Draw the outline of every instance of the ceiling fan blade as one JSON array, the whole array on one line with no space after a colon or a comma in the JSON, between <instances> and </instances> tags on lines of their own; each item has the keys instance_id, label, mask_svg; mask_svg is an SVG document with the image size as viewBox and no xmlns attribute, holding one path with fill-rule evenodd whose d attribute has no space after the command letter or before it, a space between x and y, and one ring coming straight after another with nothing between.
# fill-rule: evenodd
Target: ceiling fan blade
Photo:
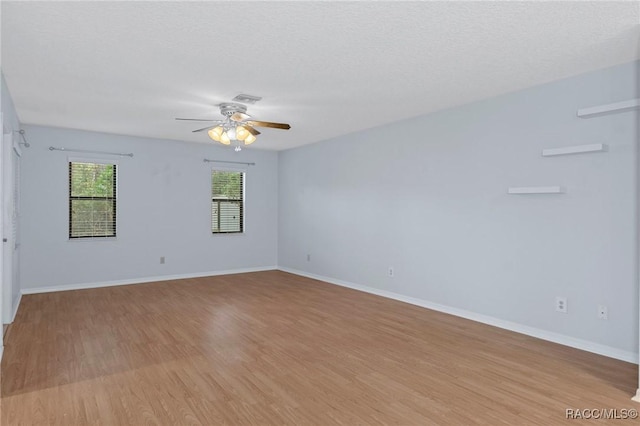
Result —
<instances>
[{"instance_id":1,"label":"ceiling fan blade","mask_svg":"<svg viewBox=\"0 0 640 426\"><path fill-rule=\"evenodd\" d=\"M205 131L216 127L218 126L217 124L215 125L206 127L194 130L191 132L200 132Z\"/></svg>"},{"instance_id":2,"label":"ceiling fan blade","mask_svg":"<svg viewBox=\"0 0 640 426\"><path fill-rule=\"evenodd\" d=\"M253 135L256 136L260 134L262 132L260 132L256 129L248 125L243 126Z\"/></svg>"},{"instance_id":3,"label":"ceiling fan blade","mask_svg":"<svg viewBox=\"0 0 640 426\"><path fill-rule=\"evenodd\" d=\"M287 130L291 128L290 124L282 123L269 122L261 121L255 121L251 120L253 121L247 121L246 123L252 126L263 127L282 129Z\"/></svg>"},{"instance_id":4,"label":"ceiling fan blade","mask_svg":"<svg viewBox=\"0 0 640 426\"><path fill-rule=\"evenodd\" d=\"M235 112L234 114L230 116L230 119L234 121L242 121L251 118L251 116L245 113L239 112Z\"/></svg>"},{"instance_id":5,"label":"ceiling fan blade","mask_svg":"<svg viewBox=\"0 0 640 426\"><path fill-rule=\"evenodd\" d=\"M175 118L175 120L184 121L204 121L211 122L218 121L218 122L222 120L217 120L201 119L183 118Z\"/></svg>"}]
</instances>

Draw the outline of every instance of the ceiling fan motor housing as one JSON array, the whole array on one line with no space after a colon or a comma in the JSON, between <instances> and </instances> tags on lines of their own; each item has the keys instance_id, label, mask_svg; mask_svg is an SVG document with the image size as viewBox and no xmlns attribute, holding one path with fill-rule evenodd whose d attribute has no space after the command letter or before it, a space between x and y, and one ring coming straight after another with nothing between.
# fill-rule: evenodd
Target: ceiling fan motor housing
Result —
<instances>
[{"instance_id":1,"label":"ceiling fan motor housing","mask_svg":"<svg viewBox=\"0 0 640 426\"><path fill-rule=\"evenodd\" d=\"M221 114L227 117L229 117L238 112L241 113L246 113L247 107L244 105L236 103L221 103L220 106L220 110Z\"/></svg>"}]
</instances>

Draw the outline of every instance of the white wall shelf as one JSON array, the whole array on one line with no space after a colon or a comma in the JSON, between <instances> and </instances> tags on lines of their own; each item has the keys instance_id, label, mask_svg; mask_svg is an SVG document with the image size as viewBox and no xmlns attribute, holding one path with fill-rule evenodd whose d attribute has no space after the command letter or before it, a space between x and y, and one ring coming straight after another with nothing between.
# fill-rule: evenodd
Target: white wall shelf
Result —
<instances>
[{"instance_id":1,"label":"white wall shelf","mask_svg":"<svg viewBox=\"0 0 640 426\"><path fill-rule=\"evenodd\" d=\"M535 187L508 187L508 194L519 194L523 195L528 194L557 194L564 193L565 189L560 186L539 186Z\"/></svg>"},{"instance_id":2,"label":"white wall shelf","mask_svg":"<svg viewBox=\"0 0 640 426\"><path fill-rule=\"evenodd\" d=\"M590 118L609 114L618 113L639 109L640 107L640 98L636 98L629 100L586 108L578 109L577 114L578 118Z\"/></svg>"},{"instance_id":3,"label":"white wall shelf","mask_svg":"<svg viewBox=\"0 0 640 426\"><path fill-rule=\"evenodd\" d=\"M564 155L576 154L585 153L600 152L604 152L608 150L608 146L605 144L590 144L586 145L569 146L558 148L544 149L542 152L542 156L546 157Z\"/></svg>"}]
</instances>

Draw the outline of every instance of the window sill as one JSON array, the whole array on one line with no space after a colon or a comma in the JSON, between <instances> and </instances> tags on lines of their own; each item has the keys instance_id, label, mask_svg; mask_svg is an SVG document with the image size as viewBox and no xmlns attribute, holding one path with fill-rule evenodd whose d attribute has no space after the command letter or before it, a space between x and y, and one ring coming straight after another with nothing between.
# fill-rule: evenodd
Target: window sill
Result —
<instances>
[{"instance_id":1,"label":"window sill","mask_svg":"<svg viewBox=\"0 0 640 426\"><path fill-rule=\"evenodd\" d=\"M117 241L117 237L83 237L81 238L68 238L69 243L70 242L86 242L105 241Z\"/></svg>"}]
</instances>

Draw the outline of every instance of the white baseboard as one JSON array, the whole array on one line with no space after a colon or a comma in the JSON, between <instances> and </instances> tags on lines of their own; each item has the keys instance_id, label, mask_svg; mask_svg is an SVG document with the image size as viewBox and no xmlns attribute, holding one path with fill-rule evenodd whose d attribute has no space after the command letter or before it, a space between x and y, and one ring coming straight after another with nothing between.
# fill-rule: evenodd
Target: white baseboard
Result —
<instances>
[{"instance_id":1,"label":"white baseboard","mask_svg":"<svg viewBox=\"0 0 640 426\"><path fill-rule=\"evenodd\" d=\"M87 289L126 285L146 283L159 281L163 281L204 277L245 273L266 271L279 269L275 266L266 266L262 267L245 268L230 270L214 271L194 273L148 277L111 281L63 285L31 288L22 289L21 294L33 294L53 292Z\"/></svg>"},{"instance_id":2,"label":"white baseboard","mask_svg":"<svg viewBox=\"0 0 640 426\"><path fill-rule=\"evenodd\" d=\"M638 364L639 357L638 353L631 352L600 344L520 324L485 315L420 299L366 286L285 267L278 266L278 270L361 291L392 299L460 317L545 340L628 362Z\"/></svg>"},{"instance_id":3,"label":"white baseboard","mask_svg":"<svg viewBox=\"0 0 640 426\"><path fill-rule=\"evenodd\" d=\"M8 322L4 322L2 323L5 325L11 324L15 319L22 297L22 293L19 293L17 301L13 307L13 310L12 310L10 319L8 319ZM4 317L3 320L4 321Z\"/></svg>"},{"instance_id":4,"label":"white baseboard","mask_svg":"<svg viewBox=\"0 0 640 426\"><path fill-rule=\"evenodd\" d=\"M13 310L11 319L11 323L16 320L15 319L16 315L21 302L22 297L22 293L21 292L18 296L18 299L15 305Z\"/></svg>"},{"instance_id":5,"label":"white baseboard","mask_svg":"<svg viewBox=\"0 0 640 426\"><path fill-rule=\"evenodd\" d=\"M4 348L4 346L2 345L0 345L0 362L1 364Z\"/></svg>"},{"instance_id":6,"label":"white baseboard","mask_svg":"<svg viewBox=\"0 0 640 426\"><path fill-rule=\"evenodd\" d=\"M638 402L640 403L640 388L638 388L635 396L631 398L633 401Z\"/></svg>"}]
</instances>

